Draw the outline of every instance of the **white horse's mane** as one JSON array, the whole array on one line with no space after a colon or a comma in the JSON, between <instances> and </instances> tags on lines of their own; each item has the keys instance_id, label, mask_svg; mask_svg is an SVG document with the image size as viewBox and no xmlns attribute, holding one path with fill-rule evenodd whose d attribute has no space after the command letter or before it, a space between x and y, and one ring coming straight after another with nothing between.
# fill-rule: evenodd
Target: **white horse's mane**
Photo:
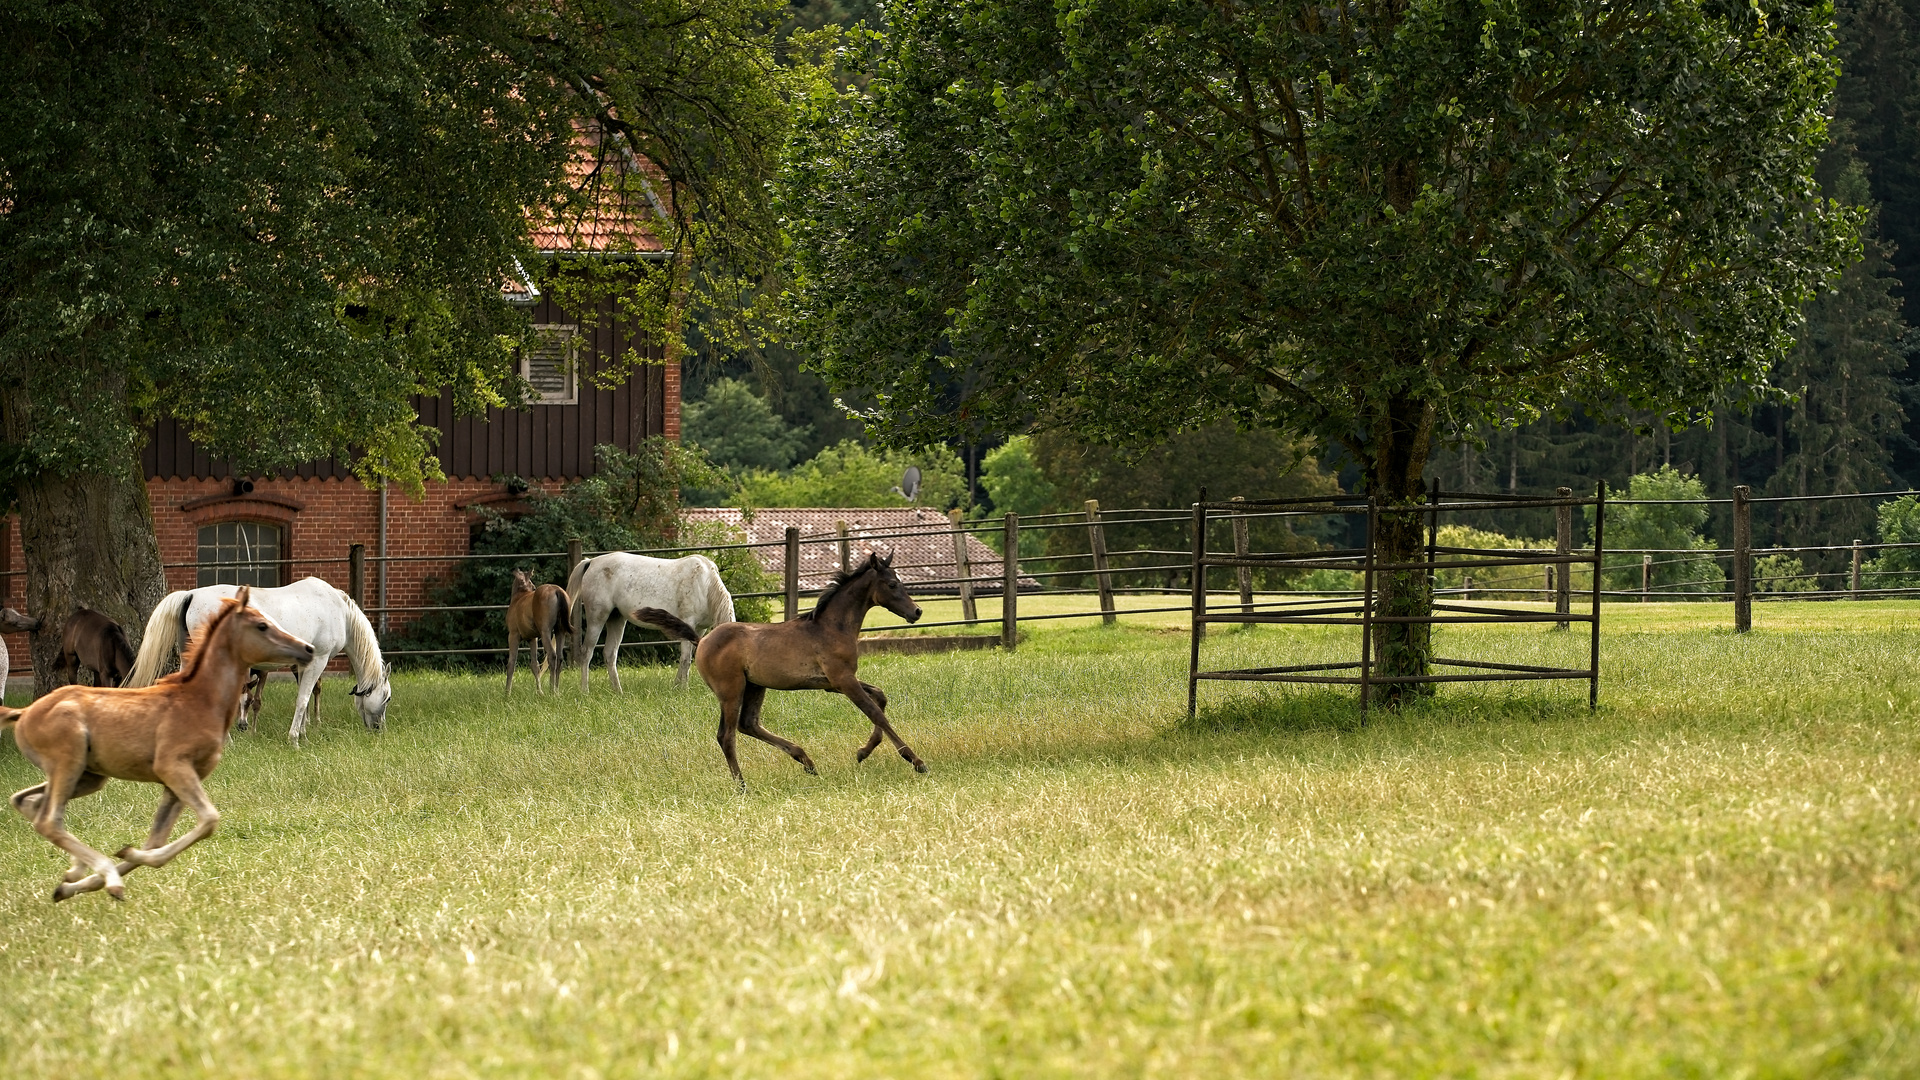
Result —
<instances>
[{"instance_id":1,"label":"white horse's mane","mask_svg":"<svg viewBox=\"0 0 1920 1080\"><path fill-rule=\"evenodd\" d=\"M347 593L340 591L339 596L347 610L346 626L347 632L345 651L354 674L356 689L374 687L386 680L386 670L375 631L366 615Z\"/></svg>"}]
</instances>

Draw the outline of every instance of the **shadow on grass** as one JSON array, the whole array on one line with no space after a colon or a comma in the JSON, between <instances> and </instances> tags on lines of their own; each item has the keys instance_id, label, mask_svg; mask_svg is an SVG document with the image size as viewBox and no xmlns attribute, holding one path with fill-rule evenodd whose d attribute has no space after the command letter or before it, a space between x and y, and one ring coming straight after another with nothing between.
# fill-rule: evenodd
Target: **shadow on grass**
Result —
<instances>
[{"instance_id":1,"label":"shadow on grass","mask_svg":"<svg viewBox=\"0 0 1920 1080\"><path fill-rule=\"evenodd\" d=\"M1226 700L1203 705L1193 718L1182 718L1164 733L1169 735L1216 734L1284 734L1329 731L1357 731L1362 723L1356 695L1350 692L1321 689L1292 692L1263 689L1254 693L1237 695Z\"/></svg>"},{"instance_id":2,"label":"shadow on grass","mask_svg":"<svg viewBox=\"0 0 1920 1080\"><path fill-rule=\"evenodd\" d=\"M1365 724L1422 724L1452 727L1520 723L1558 723L1583 720L1593 715L1584 702L1546 693L1507 693L1465 690L1412 700L1395 710L1376 706L1363 718L1354 691L1315 688L1296 691L1264 689L1202 706L1194 718L1182 718L1164 733L1169 735L1214 734L1276 735L1321 732L1358 732Z\"/></svg>"}]
</instances>

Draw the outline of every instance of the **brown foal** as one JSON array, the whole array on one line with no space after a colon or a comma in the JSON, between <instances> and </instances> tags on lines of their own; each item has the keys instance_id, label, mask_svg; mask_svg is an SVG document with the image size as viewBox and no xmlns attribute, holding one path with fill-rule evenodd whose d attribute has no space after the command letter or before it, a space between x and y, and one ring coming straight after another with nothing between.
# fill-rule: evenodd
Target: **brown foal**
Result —
<instances>
[{"instance_id":1,"label":"brown foal","mask_svg":"<svg viewBox=\"0 0 1920 1080\"><path fill-rule=\"evenodd\" d=\"M683 621L662 609L642 608L631 614L631 621L655 627L679 639L698 643L695 665L722 705L718 740L734 779L745 786L735 749L737 731L782 749L812 775L816 766L802 747L765 729L759 718L767 690L823 690L844 695L869 718L873 726L869 740L855 755L862 763L886 737L918 772L927 772L926 764L897 735L886 716L887 696L878 688L857 679L858 635L866 614L877 605L913 623L922 615L891 567L891 559L872 554L858 569L838 575L811 612L793 621L773 624L730 622L715 627L703 639Z\"/></svg>"},{"instance_id":2,"label":"brown foal","mask_svg":"<svg viewBox=\"0 0 1920 1080\"><path fill-rule=\"evenodd\" d=\"M220 817L201 784L219 763L251 666L312 662L314 647L282 630L256 609L245 606L250 591L243 587L236 598L227 600L184 653L181 670L145 688L128 689L63 686L21 710L0 709L0 730L12 727L20 752L46 775L46 781L13 794L12 805L33 822L36 832L71 855L74 863L54 892L54 901L103 888L116 899L123 898L123 876L140 866L160 866L214 831ZM110 778L162 784L164 791L144 848L122 847L116 861L78 840L63 825L66 803L101 789ZM177 841L167 842L183 808L192 808L197 824Z\"/></svg>"},{"instance_id":3,"label":"brown foal","mask_svg":"<svg viewBox=\"0 0 1920 1080\"><path fill-rule=\"evenodd\" d=\"M135 655L124 629L109 616L82 606L68 619L62 632L62 645L56 668L65 683L77 683L80 667L93 669L95 686L117 688L134 668Z\"/></svg>"},{"instance_id":4,"label":"brown foal","mask_svg":"<svg viewBox=\"0 0 1920 1080\"><path fill-rule=\"evenodd\" d=\"M536 691L540 692L543 670L551 675L551 687L557 693L561 668L558 641L570 639L573 632L570 620L571 601L564 589L548 583L535 587L526 571L515 569L512 581L512 594L507 614L508 644L506 693L510 695L521 641L525 638L534 673Z\"/></svg>"}]
</instances>

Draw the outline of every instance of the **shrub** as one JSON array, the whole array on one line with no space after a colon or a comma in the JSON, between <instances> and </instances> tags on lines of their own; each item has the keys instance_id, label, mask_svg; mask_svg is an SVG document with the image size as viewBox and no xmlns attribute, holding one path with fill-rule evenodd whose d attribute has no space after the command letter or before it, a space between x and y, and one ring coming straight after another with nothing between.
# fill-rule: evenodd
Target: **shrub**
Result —
<instances>
[{"instance_id":1,"label":"shrub","mask_svg":"<svg viewBox=\"0 0 1920 1080\"><path fill-rule=\"evenodd\" d=\"M1667 505L1636 506L1610 503L1607 508L1604 539L1609 552L1625 549L1660 549L1668 553L1654 555L1651 584L1655 591L1667 594L1718 592L1726 587L1725 573L1712 556L1686 557L1679 552L1713 548L1717 545L1699 532L1709 514L1703 482L1664 464L1658 471L1631 477L1626 499L1685 500ZM1606 555L1604 584L1610 589L1637 589L1641 586L1642 554ZM1588 508L1588 522L1591 529L1593 510Z\"/></svg>"},{"instance_id":2,"label":"shrub","mask_svg":"<svg viewBox=\"0 0 1920 1080\"><path fill-rule=\"evenodd\" d=\"M962 501L966 488L964 469L957 454L943 445L916 454L873 450L854 440L844 440L785 473L753 469L742 476L742 489L733 504L750 507L880 507L909 505L907 500L894 492L908 465L917 465L923 472L918 504L944 510Z\"/></svg>"},{"instance_id":3,"label":"shrub","mask_svg":"<svg viewBox=\"0 0 1920 1080\"><path fill-rule=\"evenodd\" d=\"M983 457L981 463L981 483L991 501L991 508L978 508L973 516L977 520L1002 517L1008 511L1026 517L1048 513L1056 510L1057 492L1041 471L1035 459L1030 439L1023 435L1013 437ZM1024 559L1039 558L1047 553L1049 533L1036 530L1025 530L1019 537L1019 556ZM997 552L1004 552L1004 533L989 531L976 534Z\"/></svg>"},{"instance_id":4,"label":"shrub","mask_svg":"<svg viewBox=\"0 0 1920 1080\"><path fill-rule=\"evenodd\" d=\"M1920 587L1920 548L1896 548L1883 551L1863 566L1862 586L1881 589ZM1881 543L1894 544L1920 543L1920 495L1907 495L1879 505L1877 512L1877 538Z\"/></svg>"},{"instance_id":5,"label":"shrub","mask_svg":"<svg viewBox=\"0 0 1920 1080\"><path fill-rule=\"evenodd\" d=\"M1319 568L1311 571L1297 578L1290 587L1304 592L1334 592L1359 591L1363 588L1362 575L1356 572L1329 568Z\"/></svg>"},{"instance_id":6,"label":"shrub","mask_svg":"<svg viewBox=\"0 0 1920 1080\"><path fill-rule=\"evenodd\" d=\"M1463 587L1466 577L1471 576L1476 594L1486 591L1524 592L1532 599L1545 589L1545 569L1540 566L1493 566L1482 568L1445 568L1435 572L1436 588L1453 589ZM1500 533L1458 524L1441 525L1435 532L1438 546L1493 550L1552 549L1554 545L1552 541L1511 538ZM1461 561L1472 558L1463 556L1441 556L1449 561Z\"/></svg>"},{"instance_id":7,"label":"shrub","mask_svg":"<svg viewBox=\"0 0 1920 1080\"><path fill-rule=\"evenodd\" d=\"M1807 572L1803 562L1799 558L1782 554L1760 557L1754 561L1752 569L1753 590L1760 593L1793 593L1817 591L1819 587L1815 578Z\"/></svg>"},{"instance_id":8,"label":"shrub","mask_svg":"<svg viewBox=\"0 0 1920 1080\"><path fill-rule=\"evenodd\" d=\"M581 538L586 551L599 551L744 542L744 536L720 523L705 524L675 540L680 528L678 490L682 484L721 484L727 479L697 451L656 436L631 454L611 445L596 446L597 473L555 492L529 491L526 513L511 517L482 508L471 546L472 555L519 556L462 560L451 573L428 589L428 603L438 606L469 607L504 604L510 596L513 571L526 569L536 583L566 584L565 549L570 538ZM382 643L390 650L500 649L506 641L505 611L431 611ZM751 592L769 589L766 573L746 550L709 550L731 592ZM442 667L497 666L499 657L437 656L398 658L399 662ZM770 605L743 601L735 606L742 619L769 617Z\"/></svg>"}]
</instances>

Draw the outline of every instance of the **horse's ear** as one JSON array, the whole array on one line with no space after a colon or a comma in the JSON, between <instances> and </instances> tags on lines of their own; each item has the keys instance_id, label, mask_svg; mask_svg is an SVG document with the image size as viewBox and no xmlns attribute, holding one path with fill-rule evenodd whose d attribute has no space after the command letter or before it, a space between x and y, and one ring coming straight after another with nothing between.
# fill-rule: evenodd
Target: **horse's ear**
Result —
<instances>
[{"instance_id":1,"label":"horse's ear","mask_svg":"<svg viewBox=\"0 0 1920 1080\"><path fill-rule=\"evenodd\" d=\"M240 607L245 608L248 604L250 593L250 586L241 586L234 598Z\"/></svg>"}]
</instances>

